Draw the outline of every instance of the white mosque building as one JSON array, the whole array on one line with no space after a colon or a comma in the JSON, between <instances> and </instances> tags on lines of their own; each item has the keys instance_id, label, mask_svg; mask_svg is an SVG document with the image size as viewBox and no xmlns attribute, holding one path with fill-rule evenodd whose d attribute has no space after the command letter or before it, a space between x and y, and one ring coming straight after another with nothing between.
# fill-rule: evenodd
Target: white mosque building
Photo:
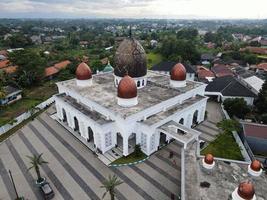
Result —
<instances>
[{"instance_id":1,"label":"white mosque building","mask_svg":"<svg viewBox=\"0 0 267 200\"><path fill-rule=\"evenodd\" d=\"M82 63L77 67L76 74L77 78L57 83L59 94L55 96L55 101L58 120L69 128L73 134L89 147L101 155L111 151L117 155L122 155L126 156L132 152L136 144L140 144L142 151L147 155L151 154L167 143L172 139L176 139L185 145L191 141L198 138L200 133L192 129L192 127L204 120L207 99L204 95L206 85L202 83L190 80L186 80L186 72L185 68L182 64L178 63L174 66L169 75L155 72L147 70L146 57L145 51L139 42L135 39L130 37L124 40L117 49L114 60L115 61L114 72L113 71L92 75L90 68L86 63Z\"/></svg>"}]
</instances>

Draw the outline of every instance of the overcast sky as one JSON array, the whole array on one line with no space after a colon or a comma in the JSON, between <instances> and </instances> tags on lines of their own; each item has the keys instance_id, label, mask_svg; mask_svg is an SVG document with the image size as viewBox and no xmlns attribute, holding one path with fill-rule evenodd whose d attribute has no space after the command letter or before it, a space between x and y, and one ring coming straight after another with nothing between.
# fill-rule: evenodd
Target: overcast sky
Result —
<instances>
[{"instance_id":1,"label":"overcast sky","mask_svg":"<svg viewBox=\"0 0 267 200\"><path fill-rule=\"evenodd\" d=\"M232 18L249 18L260 19L267 18L267 0L0 0L0 18L18 18L22 17L45 18L92 18L96 17L105 18Z\"/></svg>"}]
</instances>

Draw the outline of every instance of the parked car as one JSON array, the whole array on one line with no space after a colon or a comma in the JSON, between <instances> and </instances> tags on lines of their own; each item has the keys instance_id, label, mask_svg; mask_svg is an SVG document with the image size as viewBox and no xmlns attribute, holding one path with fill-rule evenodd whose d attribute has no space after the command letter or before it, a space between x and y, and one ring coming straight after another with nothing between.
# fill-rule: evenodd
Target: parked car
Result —
<instances>
[{"instance_id":1,"label":"parked car","mask_svg":"<svg viewBox=\"0 0 267 200\"><path fill-rule=\"evenodd\" d=\"M40 187L41 193L42 193L45 200L49 200L53 198L54 196L54 192L51 187L49 183L47 182L46 182Z\"/></svg>"}]
</instances>

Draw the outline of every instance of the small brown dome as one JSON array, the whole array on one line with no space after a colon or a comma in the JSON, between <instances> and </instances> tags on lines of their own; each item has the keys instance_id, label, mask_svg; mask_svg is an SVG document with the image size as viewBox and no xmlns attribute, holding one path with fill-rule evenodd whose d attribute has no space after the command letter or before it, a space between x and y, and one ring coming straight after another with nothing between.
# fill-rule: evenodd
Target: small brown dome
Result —
<instances>
[{"instance_id":1,"label":"small brown dome","mask_svg":"<svg viewBox=\"0 0 267 200\"><path fill-rule=\"evenodd\" d=\"M205 163L209 164L209 165L213 164L214 160L214 158L212 154L206 154L204 159Z\"/></svg>"},{"instance_id":2,"label":"small brown dome","mask_svg":"<svg viewBox=\"0 0 267 200\"><path fill-rule=\"evenodd\" d=\"M261 167L261 162L257 160L253 160L253 161L250 165L251 169L255 171L260 171L260 170L262 166Z\"/></svg>"},{"instance_id":3,"label":"small brown dome","mask_svg":"<svg viewBox=\"0 0 267 200\"><path fill-rule=\"evenodd\" d=\"M86 63L82 62L83 63L80 63L76 70L76 78L79 80L87 80L92 78L92 73L90 68Z\"/></svg>"},{"instance_id":4,"label":"small brown dome","mask_svg":"<svg viewBox=\"0 0 267 200\"><path fill-rule=\"evenodd\" d=\"M253 199L253 197L255 193L254 187L252 183L250 181L246 181L241 183L240 182L237 192L240 197L244 199L249 200Z\"/></svg>"},{"instance_id":5,"label":"small brown dome","mask_svg":"<svg viewBox=\"0 0 267 200\"><path fill-rule=\"evenodd\" d=\"M170 73L171 77L171 80L179 81L183 81L186 80L186 70L183 64L179 63L177 63L172 69Z\"/></svg>"},{"instance_id":6,"label":"small brown dome","mask_svg":"<svg viewBox=\"0 0 267 200\"><path fill-rule=\"evenodd\" d=\"M120 81L118 87L118 94L117 92L118 97L126 99L128 99L132 98L137 97L137 87L135 81L129 76L127 75L123 77Z\"/></svg>"}]
</instances>

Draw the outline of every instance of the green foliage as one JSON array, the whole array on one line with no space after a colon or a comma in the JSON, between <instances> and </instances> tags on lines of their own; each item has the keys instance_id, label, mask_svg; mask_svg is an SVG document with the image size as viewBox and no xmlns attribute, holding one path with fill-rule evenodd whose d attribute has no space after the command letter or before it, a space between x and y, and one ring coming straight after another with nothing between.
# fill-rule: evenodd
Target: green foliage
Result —
<instances>
[{"instance_id":1,"label":"green foliage","mask_svg":"<svg viewBox=\"0 0 267 200\"><path fill-rule=\"evenodd\" d=\"M34 168L36 172L37 176L37 182L41 182L43 180L40 174L40 166L42 166L44 164L48 164L48 162L44 161L42 158L43 153L42 153L38 155L33 154L32 156L27 156L30 160L30 162L31 166L27 169L30 170Z\"/></svg>"},{"instance_id":2,"label":"green foliage","mask_svg":"<svg viewBox=\"0 0 267 200\"><path fill-rule=\"evenodd\" d=\"M140 144L136 144L138 145L135 145L134 154L135 157L139 157L142 156L143 152L142 152Z\"/></svg>"},{"instance_id":3,"label":"green foliage","mask_svg":"<svg viewBox=\"0 0 267 200\"><path fill-rule=\"evenodd\" d=\"M231 117L235 116L239 118L244 119L244 118L250 111L250 109L246 102L243 98L234 98L232 99L226 99L223 103L224 108L228 113L230 117Z\"/></svg>"},{"instance_id":4,"label":"green foliage","mask_svg":"<svg viewBox=\"0 0 267 200\"><path fill-rule=\"evenodd\" d=\"M264 84L263 84L261 89L258 95L258 97L255 102L255 105L257 109L258 113L262 114L267 113L267 80L265 80Z\"/></svg>"},{"instance_id":5,"label":"green foliage","mask_svg":"<svg viewBox=\"0 0 267 200\"><path fill-rule=\"evenodd\" d=\"M200 59L200 54L197 49L196 46L196 44L192 41L179 39L171 38L166 38L162 43L162 45L160 49L159 50L162 55L167 59L175 61L179 61L177 59L181 59L180 61L183 62L188 61L194 64Z\"/></svg>"},{"instance_id":6,"label":"green foliage","mask_svg":"<svg viewBox=\"0 0 267 200\"><path fill-rule=\"evenodd\" d=\"M230 119L226 119L224 120L223 120L217 123L217 127L221 129L225 132L227 133L231 133L233 131L237 131L238 133L241 129L239 122L235 120Z\"/></svg>"},{"instance_id":7,"label":"green foliage","mask_svg":"<svg viewBox=\"0 0 267 200\"><path fill-rule=\"evenodd\" d=\"M47 64L46 60L45 58L41 56L39 52L31 49L27 49L25 50L16 51L14 52L9 54L9 58L13 65L17 65L18 67L17 71L16 72L16 77L15 77L18 84L22 87L30 87L37 83L43 76L44 74L44 69Z\"/></svg>"},{"instance_id":8,"label":"green foliage","mask_svg":"<svg viewBox=\"0 0 267 200\"><path fill-rule=\"evenodd\" d=\"M198 36L198 30L193 28L185 28L183 29L182 29L178 31L176 37L177 35L177 39L180 39L193 40Z\"/></svg>"},{"instance_id":9,"label":"green foliage","mask_svg":"<svg viewBox=\"0 0 267 200\"><path fill-rule=\"evenodd\" d=\"M21 48L26 47L33 44L32 43L32 42L30 38L25 36L22 34L15 34L7 38L6 42L5 40L6 45L12 48Z\"/></svg>"},{"instance_id":10,"label":"green foliage","mask_svg":"<svg viewBox=\"0 0 267 200\"><path fill-rule=\"evenodd\" d=\"M91 67L93 71L98 71L96 70L102 71L103 70L105 66L102 64L100 60L92 60L90 64L90 68Z\"/></svg>"},{"instance_id":11,"label":"green foliage","mask_svg":"<svg viewBox=\"0 0 267 200\"><path fill-rule=\"evenodd\" d=\"M251 41L249 45L255 47L260 47L261 45L262 44L257 41L252 41L252 43Z\"/></svg>"},{"instance_id":12,"label":"green foliage","mask_svg":"<svg viewBox=\"0 0 267 200\"><path fill-rule=\"evenodd\" d=\"M213 156L227 159L240 160L244 160L239 147L234 138L232 134L227 132L221 134L205 148L201 151L201 154L204 155L211 153Z\"/></svg>"},{"instance_id":13,"label":"green foliage","mask_svg":"<svg viewBox=\"0 0 267 200\"><path fill-rule=\"evenodd\" d=\"M123 183L124 182L120 181L116 175L111 176L110 174L108 178L108 179L104 181L103 186L102 184L101 188L105 188L106 190L102 197L103 200L107 193L109 193L110 194L111 200L115 200L115 188Z\"/></svg>"}]
</instances>

